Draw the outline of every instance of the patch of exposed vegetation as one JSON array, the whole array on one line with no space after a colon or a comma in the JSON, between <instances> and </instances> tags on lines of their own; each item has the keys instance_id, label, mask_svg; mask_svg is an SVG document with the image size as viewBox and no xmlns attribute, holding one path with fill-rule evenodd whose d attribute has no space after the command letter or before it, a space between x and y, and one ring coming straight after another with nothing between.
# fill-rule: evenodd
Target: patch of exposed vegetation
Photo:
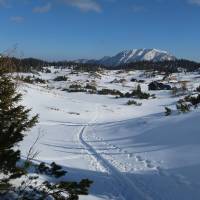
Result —
<instances>
[{"instance_id":1,"label":"patch of exposed vegetation","mask_svg":"<svg viewBox=\"0 0 200 200\"><path fill-rule=\"evenodd\" d=\"M31 84L38 83L42 84L46 84L48 82L46 80L33 76L27 76L23 77L25 76L21 76L16 78L24 82Z\"/></svg>"},{"instance_id":2,"label":"patch of exposed vegetation","mask_svg":"<svg viewBox=\"0 0 200 200\"><path fill-rule=\"evenodd\" d=\"M130 100L125 104L129 105L133 105L140 106L142 105L142 103L138 103L138 102L134 100Z\"/></svg>"},{"instance_id":3,"label":"patch of exposed vegetation","mask_svg":"<svg viewBox=\"0 0 200 200\"><path fill-rule=\"evenodd\" d=\"M65 76L56 76L58 77L54 78L54 81L59 81L57 82L62 81L67 81L69 79Z\"/></svg>"}]
</instances>

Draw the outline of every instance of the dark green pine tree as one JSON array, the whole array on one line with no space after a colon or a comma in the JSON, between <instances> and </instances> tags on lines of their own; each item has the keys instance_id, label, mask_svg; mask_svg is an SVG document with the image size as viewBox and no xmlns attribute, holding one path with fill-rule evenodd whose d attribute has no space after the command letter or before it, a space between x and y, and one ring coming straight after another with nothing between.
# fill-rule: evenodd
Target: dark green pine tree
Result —
<instances>
[{"instance_id":1,"label":"dark green pine tree","mask_svg":"<svg viewBox=\"0 0 200 200\"><path fill-rule=\"evenodd\" d=\"M38 115L30 118L29 115L30 109L27 109L23 106L19 104L20 100L21 100L22 96L21 94L17 93L15 84L9 76L2 72L0 72L0 174L4 174L8 178L0 179L0 191L8 183L10 179L22 176L22 171L17 167L17 163L20 158L20 151L16 148L18 143L23 140L24 133L31 128L37 123L38 119Z\"/></svg>"}]
</instances>

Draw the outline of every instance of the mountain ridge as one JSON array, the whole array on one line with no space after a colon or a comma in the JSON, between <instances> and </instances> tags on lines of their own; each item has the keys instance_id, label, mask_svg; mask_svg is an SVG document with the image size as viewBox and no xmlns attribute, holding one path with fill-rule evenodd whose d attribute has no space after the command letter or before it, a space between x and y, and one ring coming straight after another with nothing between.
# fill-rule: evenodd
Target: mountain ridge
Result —
<instances>
[{"instance_id":1,"label":"mountain ridge","mask_svg":"<svg viewBox=\"0 0 200 200\"><path fill-rule=\"evenodd\" d=\"M117 66L130 63L132 62L147 61L169 61L176 60L177 58L166 51L155 49L133 49L129 50L125 50L120 52L113 56L105 56L102 58L98 60L94 60L80 59L75 61L75 62L82 63L89 63L100 64L106 66Z\"/></svg>"}]
</instances>

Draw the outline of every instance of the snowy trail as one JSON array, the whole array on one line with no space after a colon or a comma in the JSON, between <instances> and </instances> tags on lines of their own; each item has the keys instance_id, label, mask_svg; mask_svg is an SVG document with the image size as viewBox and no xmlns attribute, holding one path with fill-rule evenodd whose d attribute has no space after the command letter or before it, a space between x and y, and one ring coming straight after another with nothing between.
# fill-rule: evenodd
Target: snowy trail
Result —
<instances>
[{"instance_id":1,"label":"snowy trail","mask_svg":"<svg viewBox=\"0 0 200 200\"><path fill-rule=\"evenodd\" d=\"M141 191L135 184L135 183L126 176L121 172L107 160L100 155L84 138L84 134L88 133L87 132L87 130L90 126L90 123L80 128L78 135L80 143L84 146L85 149L89 154L95 160L97 165L100 165L102 169L107 172L110 177L116 182L115 185L115 190L120 194L117 194L118 198L121 200L139 199L142 200L153 200L151 197ZM98 116L98 109L96 106L96 114L95 118L91 121L91 124L95 122Z\"/></svg>"}]
</instances>

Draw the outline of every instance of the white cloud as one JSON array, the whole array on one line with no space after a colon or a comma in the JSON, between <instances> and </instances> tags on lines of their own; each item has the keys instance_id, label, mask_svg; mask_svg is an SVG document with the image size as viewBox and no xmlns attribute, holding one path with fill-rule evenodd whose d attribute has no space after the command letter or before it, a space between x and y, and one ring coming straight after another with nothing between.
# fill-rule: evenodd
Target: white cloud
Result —
<instances>
[{"instance_id":1,"label":"white cloud","mask_svg":"<svg viewBox=\"0 0 200 200\"><path fill-rule=\"evenodd\" d=\"M33 8L33 12L38 13L45 13L50 11L52 7L52 3L54 2L61 2L66 4L67 5L75 7L81 10L82 11L88 12L91 11L100 13L102 10L102 8L100 4L97 0L47 0L51 2L51 3L47 3L46 5L42 6L35 6L37 7ZM9 4L10 0L0 0L0 7L8 7L8 2ZM22 0L18 1L21 3L33 1L34 0L25 0L21 1ZM109 2L113 2L116 0L103 0Z\"/></svg>"},{"instance_id":2,"label":"white cloud","mask_svg":"<svg viewBox=\"0 0 200 200\"><path fill-rule=\"evenodd\" d=\"M0 0L0 7L8 7L8 0Z\"/></svg>"},{"instance_id":3,"label":"white cloud","mask_svg":"<svg viewBox=\"0 0 200 200\"><path fill-rule=\"evenodd\" d=\"M83 11L88 11L101 12L102 10L101 6L94 0L62 0L64 3L68 3L67 4L75 7L78 8Z\"/></svg>"},{"instance_id":4,"label":"white cloud","mask_svg":"<svg viewBox=\"0 0 200 200\"><path fill-rule=\"evenodd\" d=\"M10 17L10 20L16 23L20 23L24 21L24 17L20 16L14 16Z\"/></svg>"},{"instance_id":5,"label":"white cloud","mask_svg":"<svg viewBox=\"0 0 200 200\"><path fill-rule=\"evenodd\" d=\"M188 0L189 3L192 4L200 6L200 0Z\"/></svg>"},{"instance_id":6,"label":"white cloud","mask_svg":"<svg viewBox=\"0 0 200 200\"><path fill-rule=\"evenodd\" d=\"M33 12L38 13L46 13L50 11L52 7L51 3L49 3L43 6L38 6L33 9Z\"/></svg>"}]
</instances>

